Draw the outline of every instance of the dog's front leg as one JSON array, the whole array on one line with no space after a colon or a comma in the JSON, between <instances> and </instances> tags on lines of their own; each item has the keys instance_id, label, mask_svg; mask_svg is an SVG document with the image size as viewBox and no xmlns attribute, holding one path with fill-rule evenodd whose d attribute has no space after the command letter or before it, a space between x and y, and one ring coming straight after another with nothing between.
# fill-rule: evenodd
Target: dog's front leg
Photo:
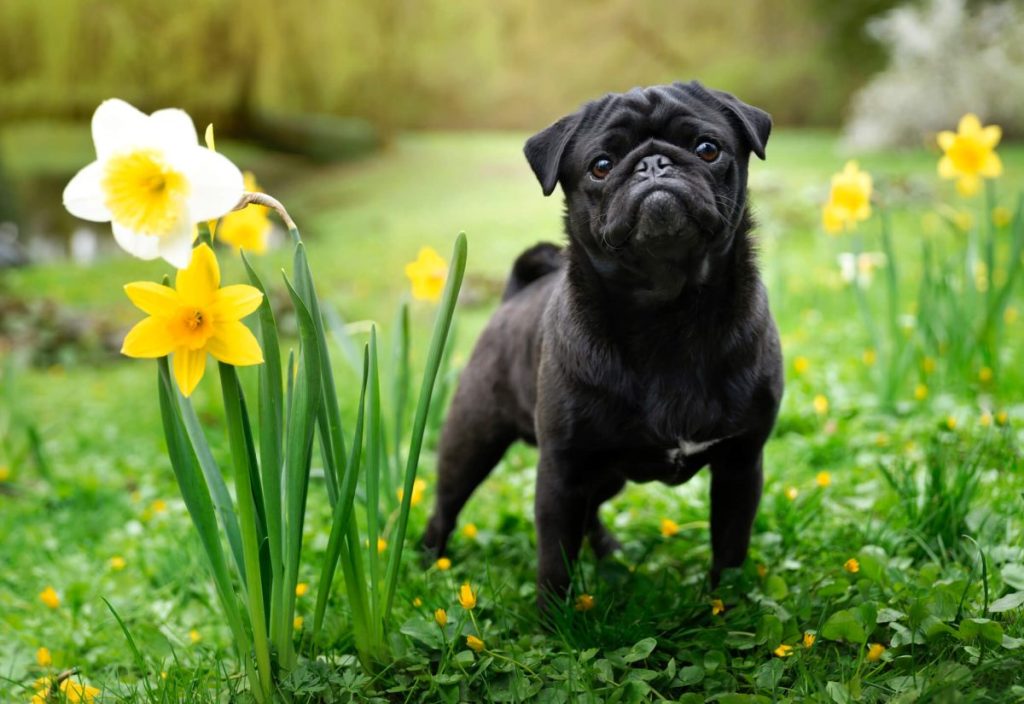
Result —
<instances>
[{"instance_id":1,"label":"dog's front leg","mask_svg":"<svg viewBox=\"0 0 1024 704\"><path fill-rule=\"evenodd\" d=\"M538 470L535 505L535 516L538 550L537 602L542 611L564 598L569 588L571 567L577 560L590 514L590 493L576 475L579 464L566 453L546 452L542 450Z\"/></svg>"},{"instance_id":2,"label":"dog's front leg","mask_svg":"<svg viewBox=\"0 0 1024 704\"><path fill-rule=\"evenodd\" d=\"M718 585L723 569L741 566L747 556L752 526L761 495L763 480L761 447L757 444L756 449L744 448L737 452L730 452L711 463L711 533L713 560L711 574L712 585Z\"/></svg>"}]
</instances>

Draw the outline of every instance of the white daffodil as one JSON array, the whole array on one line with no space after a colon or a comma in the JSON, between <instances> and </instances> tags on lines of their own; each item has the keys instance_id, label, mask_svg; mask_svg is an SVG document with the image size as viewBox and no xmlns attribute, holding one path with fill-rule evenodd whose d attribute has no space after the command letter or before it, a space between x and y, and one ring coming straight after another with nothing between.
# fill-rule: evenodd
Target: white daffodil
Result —
<instances>
[{"instance_id":1,"label":"white daffodil","mask_svg":"<svg viewBox=\"0 0 1024 704\"><path fill-rule=\"evenodd\" d=\"M143 259L163 258L180 270L189 265L197 223L217 218L232 210L243 196L243 177L238 168L224 156L199 145L194 123L185 112L177 109L165 109L146 115L122 100L112 99L102 103L93 114L92 133L98 159L84 168L68 183L63 195L64 206L75 216L95 222L111 222L115 240L126 252Z\"/></svg>"},{"instance_id":2,"label":"white daffodil","mask_svg":"<svg viewBox=\"0 0 1024 704\"><path fill-rule=\"evenodd\" d=\"M875 270L886 265L887 260L885 254L881 252L865 252L858 254L844 252L839 254L837 259L840 270L840 276L845 283L852 283L856 281L860 287L865 288L871 284Z\"/></svg>"}]
</instances>

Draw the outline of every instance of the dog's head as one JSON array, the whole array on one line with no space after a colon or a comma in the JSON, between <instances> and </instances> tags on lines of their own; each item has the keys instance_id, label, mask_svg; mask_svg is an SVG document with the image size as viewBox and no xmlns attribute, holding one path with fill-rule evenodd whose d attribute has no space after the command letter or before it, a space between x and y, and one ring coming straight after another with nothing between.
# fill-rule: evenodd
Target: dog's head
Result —
<instances>
[{"instance_id":1,"label":"dog's head","mask_svg":"<svg viewBox=\"0 0 1024 704\"><path fill-rule=\"evenodd\" d=\"M525 155L548 196L560 182L565 193L568 229L573 246L582 248L595 270L601 275L646 291L655 298L675 297L686 285L703 281L732 247L737 229L745 219L747 167L751 151L762 159L771 127L770 115L723 92L706 89L697 82L635 89L623 94L610 94L586 105L527 140Z\"/></svg>"}]
</instances>

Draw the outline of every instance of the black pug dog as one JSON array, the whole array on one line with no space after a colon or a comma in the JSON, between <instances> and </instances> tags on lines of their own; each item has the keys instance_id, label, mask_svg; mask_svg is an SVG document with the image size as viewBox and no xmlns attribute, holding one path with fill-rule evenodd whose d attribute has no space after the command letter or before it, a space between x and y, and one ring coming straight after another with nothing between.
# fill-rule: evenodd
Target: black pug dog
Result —
<instances>
[{"instance_id":1,"label":"black pug dog","mask_svg":"<svg viewBox=\"0 0 1024 704\"><path fill-rule=\"evenodd\" d=\"M779 337L757 269L746 191L749 153L762 158L772 123L768 113L694 82L637 89L592 101L526 141L525 155L548 196L559 182L565 194L567 247L541 244L526 251L515 263L503 301L479 339L459 382L440 440L436 504L424 537L424 546L432 555L443 554L461 508L513 441L520 439L540 446L535 512L539 556L538 597L540 607L565 595L585 535L599 558L619 547L599 518L598 507L630 481L682 484L707 464L711 469L712 584L717 582L723 569L743 564L762 487L762 450L774 424L784 388Z\"/></svg>"}]
</instances>

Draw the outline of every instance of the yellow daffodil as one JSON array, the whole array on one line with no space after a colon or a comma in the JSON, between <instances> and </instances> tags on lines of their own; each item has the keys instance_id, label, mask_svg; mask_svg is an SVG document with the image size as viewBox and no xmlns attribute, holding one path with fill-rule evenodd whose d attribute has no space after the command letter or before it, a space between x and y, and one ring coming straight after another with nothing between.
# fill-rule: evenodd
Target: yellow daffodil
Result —
<instances>
[{"instance_id":1,"label":"yellow daffodil","mask_svg":"<svg viewBox=\"0 0 1024 704\"><path fill-rule=\"evenodd\" d=\"M663 518L660 522L660 531L663 537L672 537L679 533L680 529L679 525L671 519L667 518Z\"/></svg>"},{"instance_id":2,"label":"yellow daffodil","mask_svg":"<svg viewBox=\"0 0 1024 704\"><path fill-rule=\"evenodd\" d=\"M827 397L822 394L817 394L813 400L813 407L815 412L819 415L824 415L828 413L829 407L829 402Z\"/></svg>"},{"instance_id":3,"label":"yellow daffodil","mask_svg":"<svg viewBox=\"0 0 1024 704\"><path fill-rule=\"evenodd\" d=\"M583 612L593 609L596 603L595 598L589 594L585 593L578 596L575 601L574 608L576 611Z\"/></svg>"},{"instance_id":4,"label":"yellow daffodil","mask_svg":"<svg viewBox=\"0 0 1024 704\"><path fill-rule=\"evenodd\" d=\"M233 247L257 254L264 254L268 247L268 240L272 227L268 207L249 203L244 209L232 211L223 216L216 231L218 239ZM252 173L247 171L244 175L244 188L246 192L262 192Z\"/></svg>"},{"instance_id":5,"label":"yellow daffodil","mask_svg":"<svg viewBox=\"0 0 1024 704\"><path fill-rule=\"evenodd\" d=\"M877 662L886 650L885 646L877 643L873 643L868 646L867 660L870 662Z\"/></svg>"},{"instance_id":6,"label":"yellow daffodil","mask_svg":"<svg viewBox=\"0 0 1024 704\"><path fill-rule=\"evenodd\" d=\"M98 688L84 684L70 677L60 682L59 689L65 700L71 704L92 704L100 692Z\"/></svg>"},{"instance_id":7,"label":"yellow daffodil","mask_svg":"<svg viewBox=\"0 0 1024 704\"><path fill-rule=\"evenodd\" d=\"M805 648L811 648L816 640L816 634L809 632L805 632L802 641Z\"/></svg>"},{"instance_id":8,"label":"yellow daffodil","mask_svg":"<svg viewBox=\"0 0 1024 704\"><path fill-rule=\"evenodd\" d=\"M833 176L828 200L823 210L823 226L830 235L853 229L858 222L866 220L871 214L870 202L872 191L872 179L869 173L860 170L856 161L848 161L845 165L843 171Z\"/></svg>"},{"instance_id":9,"label":"yellow daffodil","mask_svg":"<svg viewBox=\"0 0 1024 704\"><path fill-rule=\"evenodd\" d=\"M413 299L437 303L442 295L447 274L447 262L433 249L429 247L422 247L419 252L417 259L405 266L405 273L411 284Z\"/></svg>"},{"instance_id":10,"label":"yellow daffodil","mask_svg":"<svg viewBox=\"0 0 1024 704\"><path fill-rule=\"evenodd\" d=\"M461 606L467 610L471 610L476 607L477 601L476 594L471 587L469 583L463 583L459 590L458 599Z\"/></svg>"},{"instance_id":11,"label":"yellow daffodil","mask_svg":"<svg viewBox=\"0 0 1024 704\"><path fill-rule=\"evenodd\" d=\"M1000 141L1002 134L1001 129L998 125L982 126L978 117L973 114L967 114L960 119L957 132L943 131L938 134L937 141L944 154L938 164L938 173L942 179L957 179L956 188L962 196L973 196L980 188L982 178L998 178L1002 173L1003 168L1000 158L994 151Z\"/></svg>"},{"instance_id":12,"label":"yellow daffodil","mask_svg":"<svg viewBox=\"0 0 1024 704\"><path fill-rule=\"evenodd\" d=\"M484 641L477 637L472 635L468 635L466 639L467 646L473 650L478 653L482 652L485 648L485 645Z\"/></svg>"},{"instance_id":13,"label":"yellow daffodil","mask_svg":"<svg viewBox=\"0 0 1024 704\"><path fill-rule=\"evenodd\" d=\"M451 560L447 557L443 556L438 558L435 564L438 570L442 571L446 571L450 569L452 565Z\"/></svg>"},{"instance_id":14,"label":"yellow daffodil","mask_svg":"<svg viewBox=\"0 0 1024 704\"><path fill-rule=\"evenodd\" d=\"M434 619L437 624L442 628L447 625L448 619L446 610L442 608L437 608L434 613Z\"/></svg>"},{"instance_id":15,"label":"yellow daffodil","mask_svg":"<svg viewBox=\"0 0 1024 704\"><path fill-rule=\"evenodd\" d=\"M862 362L867 366L873 366L877 361L877 354L875 350L870 348L864 350L862 354Z\"/></svg>"},{"instance_id":16,"label":"yellow daffodil","mask_svg":"<svg viewBox=\"0 0 1024 704\"><path fill-rule=\"evenodd\" d=\"M133 303L149 315L128 332L121 353L134 358L158 358L172 353L174 376L183 395L187 397L192 393L205 371L207 352L222 362L236 366L244 366L263 363L263 355L255 336L240 320L257 309L262 301L262 293L254 287L242 284L220 287L220 270L212 249L204 243L197 247L190 263L176 275L175 289L151 282L135 282L125 286L125 291Z\"/></svg>"},{"instance_id":17,"label":"yellow daffodil","mask_svg":"<svg viewBox=\"0 0 1024 704\"><path fill-rule=\"evenodd\" d=\"M843 567L846 572L853 574L860 572L860 566L859 561L855 558L850 558L844 563Z\"/></svg>"},{"instance_id":18,"label":"yellow daffodil","mask_svg":"<svg viewBox=\"0 0 1024 704\"><path fill-rule=\"evenodd\" d=\"M815 481L817 485L822 488L826 488L832 483L832 479L830 473L826 471L821 471L816 474Z\"/></svg>"},{"instance_id":19,"label":"yellow daffodil","mask_svg":"<svg viewBox=\"0 0 1024 704\"><path fill-rule=\"evenodd\" d=\"M476 539L478 532L478 527L473 523L468 523L463 527L462 532L463 536L471 540Z\"/></svg>"},{"instance_id":20,"label":"yellow daffodil","mask_svg":"<svg viewBox=\"0 0 1024 704\"><path fill-rule=\"evenodd\" d=\"M238 203L243 193L242 173L227 158L199 145L192 119L182 110L168 109L146 115L122 100L112 99L104 102L96 109L92 121L92 135L98 159L85 167L68 183L63 195L64 205L72 215L95 222L111 222L115 240L126 252L143 259L163 258L180 270L189 264L196 231L195 224L224 215Z\"/></svg>"},{"instance_id":21,"label":"yellow daffodil","mask_svg":"<svg viewBox=\"0 0 1024 704\"><path fill-rule=\"evenodd\" d=\"M302 630L304 624L304 620L303 616L299 615L294 617L293 622L293 629L297 631Z\"/></svg>"},{"instance_id":22,"label":"yellow daffodil","mask_svg":"<svg viewBox=\"0 0 1024 704\"><path fill-rule=\"evenodd\" d=\"M712 611L712 615L718 615L724 613L726 609L724 604L721 599L713 599L711 603Z\"/></svg>"},{"instance_id":23,"label":"yellow daffodil","mask_svg":"<svg viewBox=\"0 0 1024 704\"><path fill-rule=\"evenodd\" d=\"M788 500L793 501L797 498L799 494L799 490L793 486L789 486L785 491L785 495Z\"/></svg>"},{"instance_id":24,"label":"yellow daffodil","mask_svg":"<svg viewBox=\"0 0 1024 704\"><path fill-rule=\"evenodd\" d=\"M928 397L929 391L927 385L919 383L915 386L914 393L914 398L919 401L923 401Z\"/></svg>"},{"instance_id":25,"label":"yellow daffodil","mask_svg":"<svg viewBox=\"0 0 1024 704\"><path fill-rule=\"evenodd\" d=\"M422 501L427 484L425 480L421 479L415 479L410 501L410 505L414 507L421 503ZM397 497L400 502L404 499L404 486L396 490Z\"/></svg>"},{"instance_id":26,"label":"yellow daffodil","mask_svg":"<svg viewBox=\"0 0 1024 704\"><path fill-rule=\"evenodd\" d=\"M788 657L793 655L793 648L791 645L781 644L773 651L774 655L781 658Z\"/></svg>"},{"instance_id":27,"label":"yellow daffodil","mask_svg":"<svg viewBox=\"0 0 1024 704\"><path fill-rule=\"evenodd\" d=\"M118 571L123 570L126 566L126 561L124 557L120 556L114 556L110 558L109 563L112 570Z\"/></svg>"},{"instance_id":28,"label":"yellow daffodil","mask_svg":"<svg viewBox=\"0 0 1024 704\"><path fill-rule=\"evenodd\" d=\"M39 647L36 652L36 661L39 667L46 668L52 666L52 656L50 650L46 647Z\"/></svg>"},{"instance_id":29,"label":"yellow daffodil","mask_svg":"<svg viewBox=\"0 0 1024 704\"><path fill-rule=\"evenodd\" d=\"M60 606L61 600L55 589L51 586L46 586L44 590L39 594L39 598L42 602L44 604L51 609L56 609Z\"/></svg>"},{"instance_id":30,"label":"yellow daffodil","mask_svg":"<svg viewBox=\"0 0 1024 704\"><path fill-rule=\"evenodd\" d=\"M30 700L30 704L47 704L50 698L54 682L54 678L50 676L46 676L35 679L32 687L36 690Z\"/></svg>"},{"instance_id":31,"label":"yellow daffodil","mask_svg":"<svg viewBox=\"0 0 1024 704\"><path fill-rule=\"evenodd\" d=\"M295 591L296 597L301 597L305 595L309 590L309 584L304 582L300 582L296 584Z\"/></svg>"},{"instance_id":32,"label":"yellow daffodil","mask_svg":"<svg viewBox=\"0 0 1024 704\"><path fill-rule=\"evenodd\" d=\"M810 366L810 361L805 357L799 356L794 359L793 367L796 374L801 375L807 372Z\"/></svg>"}]
</instances>

